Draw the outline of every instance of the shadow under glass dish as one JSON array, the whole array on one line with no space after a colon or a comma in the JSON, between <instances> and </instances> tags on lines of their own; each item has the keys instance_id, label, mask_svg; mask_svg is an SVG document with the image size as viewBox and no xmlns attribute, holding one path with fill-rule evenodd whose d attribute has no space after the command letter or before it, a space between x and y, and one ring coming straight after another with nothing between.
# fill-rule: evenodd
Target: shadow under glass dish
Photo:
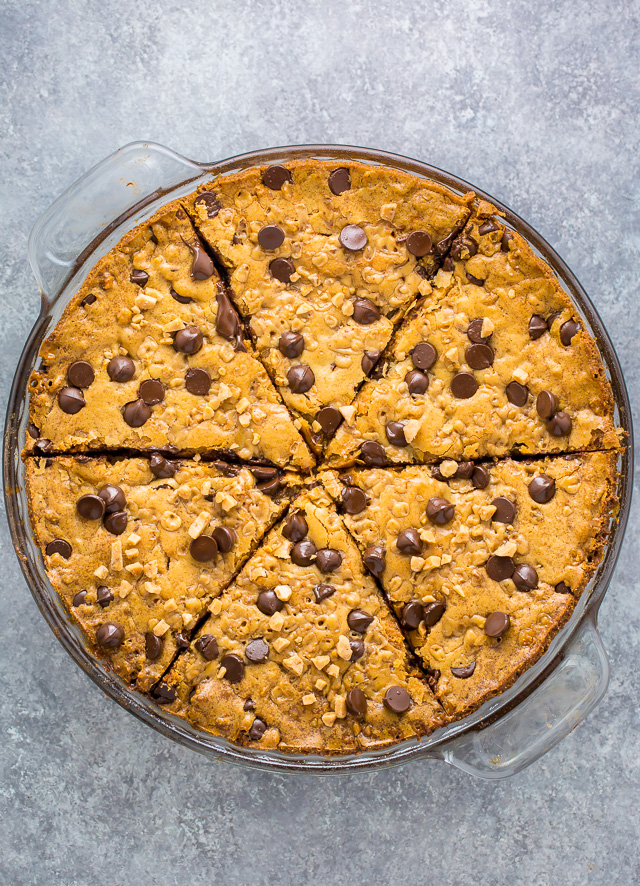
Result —
<instances>
[{"instance_id":1,"label":"shadow under glass dish","mask_svg":"<svg viewBox=\"0 0 640 886\"><path fill-rule=\"evenodd\" d=\"M520 771L558 743L595 708L607 688L609 665L597 628L598 609L609 584L623 538L631 501L633 444L630 405L619 362L605 328L589 298L569 268L542 237L522 219L495 199L455 176L419 161L375 150L335 145L290 146L253 152L211 164L193 162L158 144L135 142L120 149L94 167L62 194L36 222L29 239L29 259L42 294L41 312L26 343L15 374L6 417L3 460L5 500L13 544L32 595L54 634L83 671L116 702L164 735L209 757L277 772L327 774L376 769L420 759L439 758L481 778L502 778ZM546 653L505 692L485 703L477 712L420 740L410 740L379 751L329 758L243 748L194 728L127 686L87 649L83 634L68 614L46 575L43 559L30 530L21 452L28 416L28 380L43 341L96 261L110 250L128 230L152 216L163 204L189 193L212 176L231 173L256 165L280 164L307 157L333 161L342 166L352 160L394 168L438 182L460 195L472 190L502 211L505 223L518 232L551 267L596 340L612 386L616 407L616 423L626 431L625 446L620 455L619 509L599 567L566 626L555 636Z\"/></svg>"}]
</instances>

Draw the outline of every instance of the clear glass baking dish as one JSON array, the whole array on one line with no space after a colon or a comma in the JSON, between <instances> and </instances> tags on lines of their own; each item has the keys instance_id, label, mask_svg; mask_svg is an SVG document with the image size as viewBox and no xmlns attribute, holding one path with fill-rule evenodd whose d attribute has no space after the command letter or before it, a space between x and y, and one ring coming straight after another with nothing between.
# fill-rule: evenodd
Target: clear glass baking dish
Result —
<instances>
[{"instance_id":1,"label":"clear glass baking dish","mask_svg":"<svg viewBox=\"0 0 640 886\"><path fill-rule=\"evenodd\" d=\"M597 628L598 610L609 583L622 542L631 502L633 441L629 401L618 359L600 318L581 285L563 261L533 228L502 204L457 177L421 162L379 151L346 146L316 145L284 147L249 153L213 164L193 162L158 144L137 142L123 147L90 170L57 199L34 225L29 242L29 259L41 291L41 310L22 353L11 390L5 428L3 465L5 498L12 539L24 574L39 609L62 645L89 677L116 702L162 734L209 757L276 772L326 774L368 770L434 757L483 778L502 778L518 772L552 748L591 712L606 691L610 667ZM228 173L259 164L282 163L307 156L346 162L350 159L398 168L443 184L459 194L472 190L504 211L506 223L516 229L552 267L598 342L614 390L618 424L626 430L626 445L620 457L620 507L600 566L569 622L554 639L545 655L521 676L512 687L467 718L438 731L423 741L408 741L384 750L341 757L296 756L238 747L194 728L128 687L86 648L80 629L73 623L46 577L43 560L30 531L21 454L28 414L28 380L42 342L92 266L132 227L149 217L164 203L192 191L213 174Z\"/></svg>"}]
</instances>

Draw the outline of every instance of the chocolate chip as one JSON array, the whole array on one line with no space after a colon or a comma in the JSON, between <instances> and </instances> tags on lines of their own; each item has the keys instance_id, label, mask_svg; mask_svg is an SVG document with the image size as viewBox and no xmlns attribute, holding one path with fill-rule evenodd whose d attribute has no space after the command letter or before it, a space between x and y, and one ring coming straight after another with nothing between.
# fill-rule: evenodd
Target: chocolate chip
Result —
<instances>
[{"instance_id":1,"label":"chocolate chip","mask_svg":"<svg viewBox=\"0 0 640 886\"><path fill-rule=\"evenodd\" d=\"M85 361L75 361L69 365L67 372L67 378L70 384L77 388L88 388L93 382L95 378L95 374L93 369L89 363Z\"/></svg>"},{"instance_id":2,"label":"chocolate chip","mask_svg":"<svg viewBox=\"0 0 640 886\"><path fill-rule=\"evenodd\" d=\"M411 601L404 605L402 612L402 625L409 630L416 630L424 618L424 606L418 601Z\"/></svg>"},{"instance_id":3,"label":"chocolate chip","mask_svg":"<svg viewBox=\"0 0 640 886\"><path fill-rule=\"evenodd\" d=\"M194 395L201 396L205 396L209 393L211 385L211 376L207 370L199 368L189 368L185 375L185 386L187 391Z\"/></svg>"},{"instance_id":4,"label":"chocolate chip","mask_svg":"<svg viewBox=\"0 0 640 886\"><path fill-rule=\"evenodd\" d=\"M310 390L315 383L315 376L312 370L308 365L302 364L296 364L289 369L287 373L287 380L290 388L293 393L304 393Z\"/></svg>"},{"instance_id":5,"label":"chocolate chip","mask_svg":"<svg viewBox=\"0 0 640 886\"><path fill-rule=\"evenodd\" d=\"M96 643L103 648L113 649L120 646L124 639L124 629L120 624L113 622L106 622L98 627L96 634Z\"/></svg>"},{"instance_id":6,"label":"chocolate chip","mask_svg":"<svg viewBox=\"0 0 640 886\"><path fill-rule=\"evenodd\" d=\"M268 727L266 723L261 719L256 717L250 729L248 734L250 740L255 741L259 741L264 735Z\"/></svg>"},{"instance_id":7,"label":"chocolate chip","mask_svg":"<svg viewBox=\"0 0 640 886\"><path fill-rule=\"evenodd\" d=\"M248 660L253 663L262 663L268 658L269 652L269 646L261 637L250 642L245 649L245 655Z\"/></svg>"},{"instance_id":8,"label":"chocolate chip","mask_svg":"<svg viewBox=\"0 0 640 886\"><path fill-rule=\"evenodd\" d=\"M555 494L556 488L555 480L549 476L542 474L532 479L528 486L529 495L535 502L540 504L547 503L552 500Z\"/></svg>"},{"instance_id":9,"label":"chocolate chip","mask_svg":"<svg viewBox=\"0 0 640 886\"><path fill-rule=\"evenodd\" d=\"M547 321L539 314L533 314L530 319L528 326L529 335L531 340L538 340L548 329Z\"/></svg>"},{"instance_id":10,"label":"chocolate chip","mask_svg":"<svg viewBox=\"0 0 640 886\"><path fill-rule=\"evenodd\" d=\"M155 702L160 705L171 704L176 698L176 692L174 688L168 686L165 682L161 682L153 687L150 694Z\"/></svg>"},{"instance_id":11,"label":"chocolate chip","mask_svg":"<svg viewBox=\"0 0 640 886\"><path fill-rule=\"evenodd\" d=\"M499 230L498 226L493 220L489 220L480 225L477 232L481 235L485 235Z\"/></svg>"},{"instance_id":12,"label":"chocolate chip","mask_svg":"<svg viewBox=\"0 0 640 886\"><path fill-rule=\"evenodd\" d=\"M45 551L48 557L54 554L58 554L67 560L70 558L72 551L72 547L66 540L60 539L55 539L47 544Z\"/></svg>"},{"instance_id":13,"label":"chocolate chip","mask_svg":"<svg viewBox=\"0 0 640 886\"><path fill-rule=\"evenodd\" d=\"M414 556L419 556L423 548L423 543L416 529L409 528L401 531L398 535L396 543L398 549L402 554Z\"/></svg>"},{"instance_id":14,"label":"chocolate chip","mask_svg":"<svg viewBox=\"0 0 640 886\"><path fill-rule=\"evenodd\" d=\"M386 553L384 547L379 544L375 544L368 547L363 554L363 560L365 565L374 576L380 577L384 572L386 565Z\"/></svg>"},{"instance_id":15,"label":"chocolate chip","mask_svg":"<svg viewBox=\"0 0 640 886\"><path fill-rule=\"evenodd\" d=\"M402 448L408 446L408 442L406 439L404 431L404 425L402 422L394 421L388 423L385 430L387 438L390 444Z\"/></svg>"},{"instance_id":16,"label":"chocolate chip","mask_svg":"<svg viewBox=\"0 0 640 886\"><path fill-rule=\"evenodd\" d=\"M86 404L84 396L81 390L75 387L65 387L58 393L58 403L61 410L67 414L77 414Z\"/></svg>"},{"instance_id":17,"label":"chocolate chip","mask_svg":"<svg viewBox=\"0 0 640 886\"><path fill-rule=\"evenodd\" d=\"M464 259L465 260L476 255L478 250L476 241L471 236L464 235L454 239L451 249L451 256L456 260Z\"/></svg>"},{"instance_id":18,"label":"chocolate chip","mask_svg":"<svg viewBox=\"0 0 640 886\"><path fill-rule=\"evenodd\" d=\"M134 428L141 427L151 416L151 410L142 398L137 400L128 402L122 409L122 414L125 421L129 426Z\"/></svg>"},{"instance_id":19,"label":"chocolate chip","mask_svg":"<svg viewBox=\"0 0 640 886\"><path fill-rule=\"evenodd\" d=\"M292 359L299 356L303 352L305 345L304 337L300 334L292 331L286 331L281 334L278 347L282 354L286 357Z\"/></svg>"},{"instance_id":20,"label":"chocolate chip","mask_svg":"<svg viewBox=\"0 0 640 886\"><path fill-rule=\"evenodd\" d=\"M105 502L100 496L92 494L87 494L80 497L76 504L76 508L79 515L85 519L92 520L97 520L101 519L105 512Z\"/></svg>"},{"instance_id":21,"label":"chocolate chip","mask_svg":"<svg viewBox=\"0 0 640 886\"><path fill-rule=\"evenodd\" d=\"M509 232L505 230L502 236L501 241L501 250L506 253L510 252L509 251L509 244L513 239L513 235Z\"/></svg>"},{"instance_id":22,"label":"chocolate chip","mask_svg":"<svg viewBox=\"0 0 640 886\"><path fill-rule=\"evenodd\" d=\"M483 489L487 487L490 480L488 472L486 468L482 466L475 466L471 479L472 485L477 489Z\"/></svg>"},{"instance_id":23,"label":"chocolate chip","mask_svg":"<svg viewBox=\"0 0 640 886\"><path fill-rule=\"evenodd\" d=\"M236 654L227 654L221 659L220 664L225 670L225 677L229 682L234 683L240 682L244 674L245 665L241 657Z\"/></svg>"},{"instance_id":24,"label":"chocolate chip","mask_svg":"<svg viewBox=\"0 0 640 886\"><path fill-rule=\"evenodd\" d=\"M218 549L221 553L229 553L233 548L236 543L237 539L235 531L227 527L221 526L217 526L211 535L217 543Z\"/></svg>"},{"instance_id":25,"label":"chocolate chip","mask_svg":"<svg viewBox=\"0 0 640 886\"><path fill-rule=\"evenodd\" d=\"M547 427L550 433L555 437L567 436L571 433L572 427L572 421L569 415L563 411L555 413L548 422Z\"/></svg>"},{"instance_id":26,"label":"chocolate chip","mask_svg":"<svg viewBox=\"0 0 640 886\"><path fill-rule=\"evenodd\" d=\"M491 555L486 564L486 570L489 577L496 582L500 582L512 577L515 568L515 565L511 557L494 555Z\"/></svg>"},{"instance_id":27,"label":"chocolate chip","mask_svg":"<svg viewBox=\"0 0 640 886\"><path fill-rule=\"evenodd\" d=\"M94 303L98 299L95 295L90 293L83 298L81 302L81 306L86 307Z\"/></svg>"},{"instance_id":28,"label":"chocolate chip","mask_svg":"<svg viewBox=\"0 0 640 886\"><path fill-rule=\"evenodd\" d=\"M387 689L384 698L384 704L388 709L394 713L399 714L406 712L411 707L411 698L407 690L399 686L392 686Z\"/></svg>"},{"instance_id":29,"label":"chocolate chip","mask_svg":"<svg viewBox=\"0 0 640 886\"><path fill-rule=\"evenodd\" d=\"M550 330L554 323L558 320L561 315L562 311L557 311L550 314L547 318L547 325Z\"/></svg>"},{"instance_id":30,"label":"chocolate chip","mask_svg":"<svg viewBox=\"0 0 640 886\"><path fill-rule=\"evenodd\" d=\"M554 589L556 593L567 594L572 592L570 588L565 582L561 582L556 585Z\"/></svg>"},{"instance_id":31,"label":"chocolate chip","mask_svg":"<svg viewBox=\"0 0 640 886\"><path fill-rule=\"evenodd\" d=\"M361 458L367 466L373 466L378 467L386 464L386 457L383 447L378 443L374 441L366 441L361 448Z\"/></svg>"},{"instance_id":32,"label":"chocolate chip","mask_svg":"<svg viewBox=\"0 0 640 886\"><path fill-rule=\"evenodd\" d=\"M424 606L424 619L427 626L432 627L439 622L444 614L446 607L444 603L437 601Z\"/></svg>"},{"instance_id":33,"label":"chocolate chip","mask_svg":"<svg viewBox=\"0 0 640 886\"><path fill-rule=\"evenodd\" d=\"M506 395L509 402L519 407L526 405L529 394L529 390L527 386L523 385L515 381L511 381L506 387Z\"/></svg>"},{"instance_id":34,"label":"chocolate chip","mask_svg":"<svg viewBox=\"0 0 640 886\"><path fill-rule=\"evenodd\" d=\"M364 716L367 709L367 700L363 690L359 687L354 687L346 694L346 706L348 711L355 716Z\"/></svg>"},{"instance_id":35,"label":"chocolate chip","mask_svg":"<svg viewBox=\"0 0 640 886\"><path fill-rule=\"evenodd\" d=\"M467 331L467 336L472 343L479 344L485 344L491 336L482 337L482 327L484 322L482 318L477 318L470 321Z\"/></svg>"},{"instance_id":36,"label":"chocolate chip","mask_svg":"<svg viewBox=\"0 0 640 886\"><path fill-rule=\"evenodd\" d=\"M270 224L263 227L258 234L258 243L264 250L269 251L274 250L281 246L284 241L285 237L284 231L276 224Z\"/></svg>"},{"instance_id":37,"label":"chocolate chip","mask_svg":"<svg viewBox=\"0 0 640 886\"><path fill-rule=\"evenodd\" d=\"M516 507L507 497L497 497L491 503L496 509L491 519L493 522L497 522L505 524L512 524L515 518L516 512Z\"/></svg>"},{"instance_id":38,"label":"chocolate chip","mask_svg":"<svg viewBox=\"0 0 640 886\"><path fill-rule=\"evenodd\" d=\"M372 370L375 366L380 356L381 351L375 350L368 350L364 352L361 362L361 367L365 375L369 375Z\"/></svg>"},{"instance_id":39,"label":"chocolate chip","mask_svg":"<svg viewBox=\"0 0 640 886\"><path fill-rule=\"evenodd\" d=\"M118 512L106 514L103 520L103 524L106 530L112 534L117 536L122 534L126 529L128 522L128 516L126 512L122 511L118 511Z\"/></svg>"},{"instance_id":40,"label":"chocolate chip","mask_svg":"<svg viewBox=\"0 0 640 886\"><path fill-rule=\"evenodd\" d=\"M131 283L143 287L148 283L149 277L148 273L143 270L139 269L133 269L131 273L129 278Z\"/></svg>"},{"instance_id":41,"label":"chocolate chip","mask_svg":"<svg viewBox=\"0 0 640 886\"><path fill-rule=\"evenodd\" d=\"M499 638L507 631L510 626L510 618L508 614L498 611L491 613L486 619L484 629L486 635L493 638Z\"/></svg>"},{"instance_id":42,"label":"chocolate chip","mask_svg":"<svg viewBox=\"0 0 640 886\"><path fill-rule=\"evenodd\" d=\"M317 553L316 545L309 539L303 539L292 546L290 553L291 559L294 564L302 567L311 565L313 562Z\"/></svg>"},{"instance_id":43,"label":"chocolate chip","mask_svg":"<svg viewBox=\"0 0 640 886\"><path fill-rule=\"evenodd\" d=\"M326 599L330 597L334 594L336 589L332 586L327 584L318 584L313 588L313 592L317 603L319 603Z\"/></svg>"},{"instance_id":44,"label":"chocolate chip","mask_svg":"<svg viewBox=\"0 0 640 886\"><path fill-rule=\"evenodd\" d=\"M377 306L367 298L362 297L354 299L353 306L353 318L355 322L361 325L370 325L376 322L380 319L380 312Z\"/></svg>"},{"instance_id":45,"label":"chocolate chip","mask_svg":"<svg viewBox=\"0 0 640 886\"><path fill-rule=\"evenodd\" d=\"M364 634L375 618L362 610L354 609L349 612L347 618L347 622L350 629L360 634Z\"/></svg>"},{"instance_id":46,"label":"chocolate chip","mask_svg":"<svg viewBox=\"0 0 640 886\"><path fill-rule=\"evenodd\" d=\"M257 607L264 615L271 616L276 612L282 610L284 603L278 598L273 590L266 590L259 593L256 603Z\"/></svg>"},{"instance_id":47,"label":"chocolate chip","mask_svg":"<svg viewBox=\"0 0 640 886\"><path fill-rule=\"evenodd\" d=\"M138 390L138 396L149 406L155 405L163 402L165 395L165 388L163 383L157 379L148 379L140 383Z\"/></svg>"},{"instance_id":48,"label":"chocolate chip","mask_svg":"<svg viewBox=\"0 0 640 886\"><path fill-rule=\"evenodd\" d=\"M200 206L205 209L208 218L213 218L217 216L222 207L218 197L212 192L205 191L196 198L194 202L194 206Z\"/></svg>"},{"instance_id":49,"label":"chocolate chip","mask_svg":"<svg viewBox=\"0 0 640 886\"><path fill-rule=\"evenodd\" d=\"M174 476L178 469L177 465L169 461L160 454L159 453L155 453L150 456L149 466L151 471L155 477L162 479L168 479Z\"/></svg>"},{"instance_id":50,"label":"chocolate chip","mask_svg":"<svg viewBox=\"0 0 640 886\"><path fill-rule=\"evenodd\" d=\"M98 496L104 501L106 514L112 514L124 510L126 506L126 499L124 491L118 486L114 484L105 484L98 491Z\"/></svg>"},{"instance_id":51,"label":"chocolate chip","mask_svg":"<svg viewBox=\"0 0 640 886\"><path fill-rule=\"evenodd\" d=\"M454 476L457 479L461 479L468 480L472 478L475 467L472 462L463 462L459 463Z\"/></svg>"},{"instance_id":52,"label":"chocolate chip","mask_svg":"<svg viewBox=\"0 0 640 886\"><path fill-rule=\"evenodd\" d=\"M341 413L334 407L328 406L323 408L316 414L316 418L325 434L333 434L339 426L342 420Z\"/></svg>"},{"instance_id":53,"label":"chocolate chip","mask_svg":"<svg viewBox=\"0 0 640 886\"><path fill-rule=\"evenodd\" d=\"M351 515L356 515L364 511L367 505L367 498L363 491L357 487L353 486L346 486L341 491L341 496L345 511Z\"/></svg>"},{"instance_id":54,"label":"chocolate chip","mask_svg":"<svg viewBox=\"0 0 640 886\"><path fill-rule=\"evenodd\" d=\"M222 286L218 286L216 294L217 309L216 320L216 330L220 336L233 343L236 351L245 351L246 349L243 343L243 338L242 329L239 318Z\"/></svg>"},{"instance_id":55,"label":"chocolate chip","mask_svg":"<svg viewBox=\"0 0 640 886\"><path fill-rule=\"evenodd\" d=\"M181 304L188 304L193 303L194 299L188 296L184 296L179 294L172 286L170 289L170 294L172 298L176 301Z\"/></svg>"},{"instance_id":56,"label":"chocolate chip","mask_svg":"<svg viewBox=\"0 0 640 886\"><path fill-rule=\"evenodd\" d=\"M562 324L560 328L560 339L562 344L566 347L570 345L572 339L580 329L580 325L573 320L569 320Z\"/></svg>"},{"instance_id":57,"label":"chocolate chip","mask_svg":"<svg viewBox=\"0 0 640 886\"><path fill-rule=\"evenodd\" d=\"M409 371L405 376L405 381L408 387L410 395L422 395L428 390L429 380L427 374L419 370L414 369Z\"/></svg>"},{"instance_id":58,"label":"chocolate chip","mask_svg":"<svg viewBox=\"0 0 640 886\"><path fill-rule=\"evenodd\" d=\"M31 422L27 426L27 430L29 434L33 439L37 439L40 433L39 429Z\"/></svg>"},{"instance_id":59,"label":"chocolate chip","mask_svg":"<svg viewBox=\"0 0 640 886\"><path fill-rule=\"evenodd\" d=\"M521 564L516 567L512 576L512 579L517 589L523 591L527 591L532 590L538 587L538 575L535 569L529 565Z\"/></svg>"},{"instance_id":60,"label":"chocolate chip","mask_svg":"<svg viewBox=\"0 0 640 886\"><path fill-rule=\"evenodd\" d=\"M469 282L477 286L483 287L485 281L476 277L467 271L465 271L466 276Z\"/></svg>"},{"instance_id":61,"label":"chocolate chip","mask_svg":"<svg viewBox=\"0 0 640 886\"><path fill-rule=\"evenodd\" d=\"M183 329L178 331L173 340L173 346L175 350L187 354L192 355L196 353L202 348L203 342L203 335L199 328L193 325L188 325Z\"/></svg>"},{"instance_id":62,"label":"chocolate chip","mask_svg":"<svg viewBox=\"0 0 640 886\"><path fill-rule=\"evenodd\" d=\"M257 484L257 489L265 495L272 496L280 489L281 485L280 478L276 476L273 479Z\"/></svg>"},{"instance_id":63,"label":"chocolate chip","mask_svg":"<svg viewBox=\"0 0 640 886\"><path fill-rule=\"evenodd\" d=\"M221 460L214 460L213 464L217 470L224 476L229 477L237 477L242 468L241 465L227 463ZM269 475L270 477L276 475L276 469L268 469L272 472ZM251 472L255 475L255 469L250 468ZM213 497L207 500L213 500Z\"/></svg>"},{"instance_id":64,"label":"chocolate chip","mask_svg":"<svg viewBox=\"0 0 640 886\"><path fill-rule=\"evenodd\" d=\"M74 595L72 602L72 605L75 607L85 604L86 600L87 592L86 590L82 590Z\"/></svg>"},{"instance_id":65,"label":"chocolate chip","mask_svg":"<svg viewBox=\"0 0 640 886\"><path fill-rule=\"evenodd\" d=\"M326 548L318 550L316 558L316 564L322 573L330 573L338 569L342 563L343 557L341 553L334 549L329 548Z\"/></svg>"},{"instance_id":66,"label":"chocolate chip","mask_svg":"<svg viewBox=\"0 0 640 886\"><path fill-rule=\"evenodd\" d=\"M121 382L126 382L133 378L135 371L135 366L130 357L118 355L112 358L107 365L107 371L109 376L112 381Z\"/></svg>"},{"instance_id":67,"label":"chocolate chip","mask_svg":"<svg viewBox=\"0 0 640 886\"><path fill-rule=\"evenodd\" d=\"M203 534L192 540L190 544L190 553L192 558L198 562L210 562L216 559L218 552L218 546L216 540L210 535Z\"/></svg>"},{"instance_id":68,"label":"chocolate chip","mask_svg":"<svg viewBox=\"0 0 640 886\"><path fill-rule=\"evenodd\" d=\"M186 244L192 252L193 259L192 262L191 275L194 279L202 281L211 277L215 272L215 267L213 261L204 249L202 243L198 242Z\"/></svg>"},{"instance_id":69,"label":"chocolate chip","mask_svg":"<svg viewBox=\"0 0 640 886\"><path fill-rule=\"evenodd\" d=\"M152 661L159 659L162 653L164 644L163 639L155 635L152 631L145 632L145 653L147 660Z\"/></svg>"},{"instance_id":70,"label":"chocolate chip","mask_svg":"<svg viewBox=\"0 0 640 886\"><path fill-rule=\"evenodd\" d=\"M348 168L344 167L339 167L331 172L328 178L328 182L329 188L334 195L340 195L351 188L350 172Z\"/></svg>"},{"instance_id":71,"label":"chocolate chip","mask_svg":"<svg viewBox=\"0 0 640 886\"><path fill-rule=\"evenodd\" d=\"M305 538L308 532L308 527L305 517L300 513L296 513L288 516L282 528L282 535L287 539L295 543Z\"/></svg>"},{"instance_id":72,"label":"chocolate chip","mask_svg":"<svg viewBox=\"0 0 640 886\"><path fill-rule=\"evenodd\" d=\"M177 649L183 649L188 648L190 644L188 639L183 633L179 632L174 635L174 637Z\"/></svg>"},{"instance_id":73,"label":"chocolate chip","mask_svg":"<svg viewBox=\"0 0 640 886\"><path fill-rule=\"evenodd\" d=\"M467 363L472 369L481 370L488 368L494 363L494 351L488 344L471 344L466 348L465 355Z\"/></svg>"},{"instance_id":74,"label":"chocolate chip","mask_svg":"<svg viewBox=\"0 0 640 886\"><path fill-rule=\"evenodd\" d=\"M433 523L437 525L444 525L453 519L455 512L455 505L444 498L438 497L431 497L428 502L426 511L428 519Z\"/></svg>"},{"instance_id":75,"label":"chocolate chip","mask_svg":"<svg viewBox=\"0 0 640 886\"><path fill-rule=\"evenodd\" d=\"M454 376L451 382L451 391L455 398L462 399L472 398L478 389L478 384L473 375L465 372L460 372Z\"/></svg>"},{"instance_id":76,"label":"chocolate chip","mask_svg":"<svg viewBox=\"0 0 640 886\"><path fill-rule=\"evenodd\" d=\"M451 272L454 270L455 266L453 259L449 256L446 256L444 260L442 265L442 269L447 272Z\"/></svg>"},{"instance_id":77,"label":"chocolate chip","mask_svg":"<svg viewBox=\"0 0 640 886\"><path fill-rule=\"evenodd\" d=\"M558 401L555 395L544 389L538 396L536 402L536 408L539 416L544 419L549 419L557 411L558 405Z\"/></svg>"},{"instance_id":78,"label":"chocolate chip","mask_svg":"<svg viewBox=\"0 0 640 886\"><path fill-rule=\"evenodd\" d=\"M262 176L263 183L269 188L273 190L281 190L281 189L285 182L292 182L291 172L283 166L279 165L274 165L264 169Z\"/></svg>"},{"instance_id":79,"label":"chocolate chip","mask_svg":"<svg viewBox=\"0 0 640 886\"><path fill-rule=\"evenodd\" d=\"M437 359L437 352L434 346L428 342L424 341L419 343L412 349L410 353L412 360L413 366L417 369L425 371L431 368L435 363Z\"/></svg>"},{"instance_id":80,"label":"chocolate chip","mask_svg":"<svg viewBox=\"0 0 640 886\"><path fill-rule=\"evenodd\" d=\"M459 667L451 667L451 674L455 677L461 679L466 679L470 678L473 674L475 670L476 666L476 662L474 661L469 664L465 666Z\"/></svg>"},{"instance_id":81,"label":"chocolate chip","mask_svg":"<svg viewBox=\"0 0 640 886\"><path fill-rule=\"evenodd\" d=\"M53 445L51 441L45 438L37 439L34 445L34 453L42 455L46 455L53 451ZM44 465L48 467L50 460L47 460Z\"/></svg>"},{"instance_id":82,"label":"chocolate chip","mask_svg":"<svg viewBox=\"0 0 640 886\"><path fill-rule=\"evenodd\" d=\"M350 251L357 251L363 249L367 243L367 236L365 232L360 226L352 224L345 227L341 230L339 237L339 241L344 248Z\"/></svg>"},{"instance_id":83,"label":"chocolate chip","mask_svg":"<svg viewBox=\"0 0 640 886\"><path fill-rule=\"evenodd\" d=\"M420 230L411 233L406 240L407 249L409 253L417 257L421 257L428 254L432 248L432 240L430 236L427 232Z\"/></svg>"},{"instance_id":84,"label":"chocolate chip","mask_svg":"<svg viewBox=\"0 0 640 886\"><path fill-rule=\"evenodd\" d=\"M288 259L279 257L270 262L269 268L271 276L275 279L285 284L289 283L292 275L295 273L295 265Z\"/></svg>"},{"instance_id":85,"label":"chocolate chip","mask_svg":"<svg viewBox=\"0 0 640 886\"><path fill-rule=\"evenodd\" d=\"M194 644L195 649L203 656L203 658L207 661L215 660L219 654L219 648L216 638L210 634L203 634Z\"/></svg>"},{"instance_id":86,"label":"chocolate chip","mask_svg":"<svg viewBox=\"0 0 640 886\"><path fill-rule=\"evenodd\" d=\"M355 639L350 637L349 642L351 650L351 656L350 660L355 661L359 660L364 655L365 651L365 645L363 641L359 638Z\"/></svg>"}]
</instances>

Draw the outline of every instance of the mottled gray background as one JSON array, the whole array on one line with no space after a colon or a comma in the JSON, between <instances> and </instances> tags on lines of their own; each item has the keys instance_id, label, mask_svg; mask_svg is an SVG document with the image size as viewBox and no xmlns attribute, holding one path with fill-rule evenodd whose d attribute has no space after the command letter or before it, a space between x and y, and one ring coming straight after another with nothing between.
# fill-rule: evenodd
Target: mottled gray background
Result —
<instances>
[{"instance_id":1,"label":"mottled gray background","mask_svg":"<svg viewBox=\"0 0 640 886\"><path fill-rule=\"evenodd\" d=\"M576 271L609 328L637 404L638 378L639 6L631 0L536 0L436 0L217 2L5 0L0 5L0 192L2 196L0 382L5 400L22 344L38 312L39 299L25 256L30 226L58 193L107 153L132 140L152 138L198 160L213 160L263 146L310 142L334 142L379 147L429 161L467 179L501 199L533 223ZM638 540L637 513L599 622L612 665L611 688L595 714L542 760L511 780L487 784L434 761L367 776L324 779L276 777L209 762L165 740L108 701L58 646L31 599L3 524L1 535L0 664L0 883L78 886L98 884L316 884L433 882L447 884L636 884L640 881L638 800L640 790Z\"/></svg>"}]
</instances>

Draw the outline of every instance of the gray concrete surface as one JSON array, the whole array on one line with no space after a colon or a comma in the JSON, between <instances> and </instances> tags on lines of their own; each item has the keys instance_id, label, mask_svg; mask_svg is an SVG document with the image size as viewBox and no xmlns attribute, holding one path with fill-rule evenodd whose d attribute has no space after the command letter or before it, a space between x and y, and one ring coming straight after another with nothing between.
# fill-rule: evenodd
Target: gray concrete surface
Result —
<instances>
[{"instance_id":1,"label":"gray concrete surface","mask_svg":"<svg viewBox=\"0 0 640 886\"><path fill-rule=\"evenodd\" d=\"M640 383L638 373L639 7L630 0L537 0L447 0L214 2L6 0L0 5L0 187L3 229L0 239L0 383L5 400L20 350L38 310L38 295L25 257L29 227L58 193L95 162L131 139L152 138L196 159L212 160L261 146L322 141L375 146L421 158L461 175L500 198L535 224L576 271L609 327L637 406ZM284 884L406 883L627 886L640 882L640 819L638 509L599 622L613 668L609 692L595 713L542 761L505 783L482 783L436 761L354 778L314 779L277 777L208 762L160 737L109 702L69 659L42 620L22 578L4 523L0 530L2 590L0 601L0 883L88 886L96 884Z\"/></svg>"}]
</instances>

